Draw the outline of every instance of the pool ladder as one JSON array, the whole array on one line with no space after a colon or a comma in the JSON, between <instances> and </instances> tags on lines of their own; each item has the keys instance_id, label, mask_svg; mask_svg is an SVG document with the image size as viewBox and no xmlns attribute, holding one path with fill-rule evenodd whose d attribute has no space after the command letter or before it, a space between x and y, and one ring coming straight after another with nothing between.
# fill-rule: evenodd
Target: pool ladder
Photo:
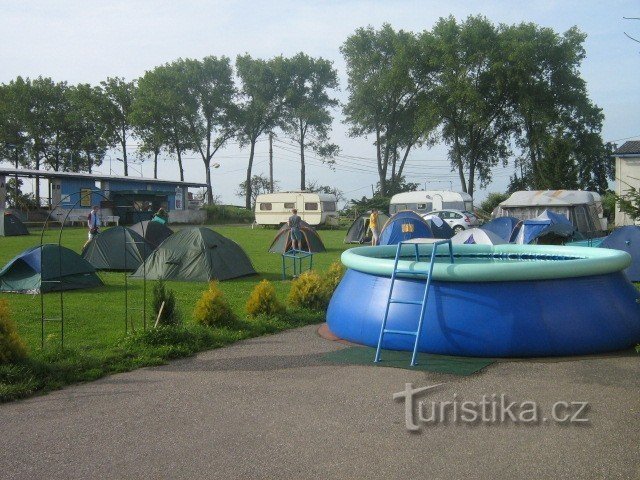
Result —
<instances>
[{"instance_id":1,"label":"pool ladder","mask_svg":"<svg viewBox=\"0 0 640 480\"><path fill-rule=\"evenodd\" d=\"M413 351L410 366L415 366L417 357L418 342L423 325L430 288L433 269L436 256L437 247L446 244L449 248L449 255L451 263L454 263L452 244L450 239L432 242L433 247L431 253L428 271L405 269L398 269L398 265L401 255L403 245L414 245L415 249L415 261L420 262L419 244L415 243L400 242L397 247L391 279L391 283L385 313L381 327L374 362L380 362L382 345L384 335L389 333L394 334L415 336ZM394 286L397 274L408 275L426 275L427 280L422 300L421 301L403 300L394 299L393 294ZM393 304L404 304L420 306L420 314L416 331L390 329L386 328L390 307Z\"/></svg>"}]
</instances>

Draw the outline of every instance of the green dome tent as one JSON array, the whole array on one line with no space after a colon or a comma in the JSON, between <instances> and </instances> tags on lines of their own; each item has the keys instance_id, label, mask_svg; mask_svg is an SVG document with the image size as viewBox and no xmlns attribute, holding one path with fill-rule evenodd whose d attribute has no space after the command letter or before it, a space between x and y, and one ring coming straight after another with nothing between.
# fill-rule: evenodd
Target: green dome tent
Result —
<instances>
[{"instance_id":1,"label":"green dome tent","mask_svg":"<svg viewBox=\"0 0 640 480\"><path fill-rule=\"evenodd\" d=\"M164 241L145 261L131 277L142 279L146 272L146 279L160 279L180 281L196 281L225 280L254 274L256 273L247 255L238 244L216 232L204 227L191 227L180 230Z\"/></svg>"},{"instance_id":2,"label":"green dome tent","mask_svg":"<svg viewBox=\"0 0 640 480\"><path fill-rule=\"evenodd\" d=\"M156 221L142 221L135 224L130 227L132 231L133 231L142 237L156 248L161 245L163 241L173 234L173 230L164 224Z\"/></svg>"},{"instance_id":3,"label":"green dome tent","mask_svg":"<svg viewBox=\"0 0 640 480\"><path fill-rule=\"evenodd\" d=\"M8 236L29 235L29 232L26 227L18 217L13 214L9 212L4 212L4 214L0 211L1 216L0 221L0 236Z\"/></svg>"},{"instance_id":4,"label":"green dome tent","mask_svg":"<svg viewBox=\"0 0 640 480\"><path fill-rule=\"evenodd\" d=\"M31 293L90 288L104 285L96 274L94 267L72 250L55 244L46 244L28 249L21 253L9 262L0 272L0 291L22 293Z\"/></svg>"},{"instance_id":5,"label":"green dome tent","mask_svg":"<svg viewBox=\"0 0 640 480\"><path fill-rule=\"evenodd\" d=\"M155 247L136 232L129 228L121 226L117 226L106 230L92 239L85 247L82 252L82 257L90 263L98 270L131 271L135 271L153 251Z\"/></svg>"},{"instance_id":6,"label":"green dome tent","mask_svg":"<svg viewBox=\"0 0 640 480\"><path fill-rule=\"evenodd\" d=\"M368 213L359 216L352 224L349 229L345 238L344 243L366 243L371 241L371 234L369 228L369 224L370 214ZM387 215L383 213L378 213L378 220L379 229L380 231L389 219Z\"/></svg>"},{"instance_id":7,"label":"green dome tent","mask_svg":"<svg viewBox=\"0 0 640 480\"><path fill-rule=\"evenodd\" d=\"M315 229L305 222L301 221L302 244L300 249L315 253L327 251L321 239ZM268 251L272 253L284 253L292 248L291 228L285 223L279 230L271 244Z\"/></svg>"}]
</instances>

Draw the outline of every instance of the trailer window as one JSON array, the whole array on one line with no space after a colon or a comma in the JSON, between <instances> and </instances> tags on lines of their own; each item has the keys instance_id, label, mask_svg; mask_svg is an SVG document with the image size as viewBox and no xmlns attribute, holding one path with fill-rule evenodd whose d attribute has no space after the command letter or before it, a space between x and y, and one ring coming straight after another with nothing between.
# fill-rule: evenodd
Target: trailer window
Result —
<instances>
[{"instance_id":1,"label":"trailer window","mask_svg":"<svg viewBox=\"0 0 640 480\"><path fill-rule=\"evenodd\" d=\"M291 209L295 208L295 203L293 202L285 202L284 204L284 208L287 209Z\"/></svg>"},{"instance_id":2,"label":"trailer window","mask_svg":"<svg viewBox=\"0 0 640 480\"><path fill-rule=\"evenodd\" d=\"M336 210L336 202L326 201L328 202L322 202L322 207L323 211L328 212L335 212Z\"/></svg>"},{"instance_id":3,"label":"trailer window","mask_svg":"<svg viewBox=\"0 0 640 480\"><path fill-rule=\"evenodd\" d=\"M316 202L306 202L305 205L305 210L309 211L318 210L318 203Z\"/></svg>"},{"instance_id":4,"label":"trailer window","mask_svg":"<svg viewBox=\"0 0 640 480\"><path fill-rule=\"evenodd\" d=\"M260 203L260 210L263 211L268 211L272 210L272 203Z\"/></svg>"}]
</instances>

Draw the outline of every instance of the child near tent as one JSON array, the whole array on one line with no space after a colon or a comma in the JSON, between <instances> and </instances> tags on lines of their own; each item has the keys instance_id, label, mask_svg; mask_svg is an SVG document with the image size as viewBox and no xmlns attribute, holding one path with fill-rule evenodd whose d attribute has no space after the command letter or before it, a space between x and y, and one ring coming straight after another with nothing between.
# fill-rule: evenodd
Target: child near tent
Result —
<instances>
[{"instance_id":1,"label":"child near tent","mask_svg":"<svg viewBox=\"0 0 640 480\"><path fill-rule=\"evenodd\" d=\"M288 220L288 224L291 229L292 247L295 250L302 250L302 233L300 229L301 225L301 217L297 215L297 209L293 209L291 215Z\"/></svg>"},{"instance_id":2,"label":"child near tent","mask_svg":"<svg viewBox=\"0 0 640 480\"><path fill-rule=\"evenodd\" d=\"M378 244L379 238L378 211L378 210L374 208L370 216L369 223L369 227L371 231L372 235L371 244L372 246L376 246Z\"/></svg>"},{"instance_id":3,"label":"child near tent","mask_svg":"<svg viewBox=\"0 0 640 480\"><path fill-rule=\"evenodd\" d=\"M87 246L92 239L96 237L99 233L100 220L98 210L99 208L96 204L92 209L88 216L88 239L84 245L83 249Z\"/></svg>"}]
</instances>

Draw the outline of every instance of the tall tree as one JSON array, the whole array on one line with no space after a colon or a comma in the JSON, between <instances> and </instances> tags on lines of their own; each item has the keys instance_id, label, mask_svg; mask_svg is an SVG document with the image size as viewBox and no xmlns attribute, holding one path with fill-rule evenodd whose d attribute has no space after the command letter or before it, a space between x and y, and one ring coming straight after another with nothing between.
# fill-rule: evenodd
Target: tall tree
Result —
<instances>
[{"instance_id":1,"label":"tall tree","mask_svg":"<svg viewBox=\"0 0 640 480\"><path fill-rule=\"evenodd\" d=\"M251 200L251 210L255 210L256 199L261 194L270 192L271 183L270 179L261 174L259 175L252 175L248 189L246 180L239 184L236 194L239 197L245 197L248 190L250 190ZM274 180L274 188L277 187L278 182Z\"/></svg>"},{"instance_id":2,"label":"tall tree","mask_svg":"<svg viewBox=\"0 0 640 480\"><path fill-rule=\"evenodd\" d=\"M508 87L512 96L513 115L516 122L515 139L523 154L519 162L522 173L521 183L526 187L535 189L550 188L568 185L603 192L607 190L608 179L613 179L613 164L610 153L602 141L601 134L603 116L601 110L589 100L585 81L581 78L579 68L586 54L583 46L586 36L575 27L561 35L552 30L529 23L500 27L501 46L506 55L508 78Z\"/></svg>"},{"instance_id":3,"label":"tall tree","mask_svg":"<svg viewBox=\"0 0 640 480\"><path fill-rule=\"evenodd\" d=\"M374 135L379 182L382 195L389 195L389 185L397 184L403 172L408 157L411 150L429 140L438 122L431 103L434 75L429 72L426 64L418 66L416 60L420 54L415 36L411 32L395 31L386 23L378 32L371 27L358 29L340 48L347 64L349 99L344 108L347 123L351 125L349 133L352 137ZM416 74L419 66L421 75Z\"/></svg>"},{"instance_id":4,"label":"tall tree","mask_svg":"<svg viewBox=\"0 0 640 480\"><path fill-rule=\"evenodd\" d=\"M422 57L435 59L438 71L438 85L434 93L442 123L442 137L450 147L449 155L453 169L457 170L463 190L473 196L476 178L482 187L491 181L491 169L501 161L505 162L509 153L509 136L512 130L509 91L506 87L506 69L497 28L484 17L468 17L464 22L458 23L453 17L441 18L430 32L424 32L421 36Z\"/></svg>"},{"instance_id":5,"label":"tall tree","mask_svg":"<svg viewBox=\"0 0 640 480\"><path fill-rule=\"evenodd\" d=\"M236 70L241 82L241 87L239 92L240 102L237 113L237 137L241 146L249 145L250 149L246 180L245 205L248 210L252 208L252 169L255 152L255 146L260 136L273 130L281 120L284 96L286 86L278 66L282 64L282 58L273 59L268 61L260 59L253 59L249 54L237 56L236 63Z\"/></svg>"},{"instance_id":6,"label":"tall tree","mask_svg":"<svg viewBox=\"0 0 640 480\"><path fill-rule=\"evenodd\" d=\"M232 77L232 68L228 57L205 57L202 61L189 59L176 61L172 65L178 76L176 88L180 89L184 104L185 122L190 143L200 155L205 167L207 190L207 204L213 205L213 193L211 181L211 159L215 154L236 132L234 103L235 89Z\"/></svg>"},{"instance_id":7,"label":"tall tree","mask_svg":"<svg viewBox=\"0 0 640 480\"><path fill-rule=\"evenodd\" d=\"M132 104L134 100L136 86L134 81L126 82L123 78L117 77L110 77L101 83L103 90L110 102L110 114L111 125L114 135L114 145L118 143L122 150L124 169L124 175L128 177L128 168L127 141L131 131L130 116Z\"/></svg>"},{"instance_id":8,"label":"tall tree","mask_svg":"<svg viewBox=\"0 0 640 480\"><path fill-rule=\"evenodd\" d=\"M85 171L92 172L92 167L101 165L106 153L112 134L108 113L109 109L109 103L100 88L85 84L79 84L68 89L67 94L69 105L68 120L71 154L69 169L73 171Z\"/></svg>"},{"instance_id":9,"label":"tall tree","mask_svg":"<svg viewBox=\"0 0 640 480\"><path fill-rule=\"evenodd\" d=\"M329 96L328 90L338 88L337 72L330 61L320 58L313 58L301 52L291 58L282 60L286 87L284 109L281 127L299 146L301 163L300 178L300 188L304 190L306 186L305 173L305 149L309 147L324 159L329 159L339 151L337 145L329 143L328 136L333 118L329 109L336 107L339 103L336 99Z\"/></svg>"}]
</instances>

